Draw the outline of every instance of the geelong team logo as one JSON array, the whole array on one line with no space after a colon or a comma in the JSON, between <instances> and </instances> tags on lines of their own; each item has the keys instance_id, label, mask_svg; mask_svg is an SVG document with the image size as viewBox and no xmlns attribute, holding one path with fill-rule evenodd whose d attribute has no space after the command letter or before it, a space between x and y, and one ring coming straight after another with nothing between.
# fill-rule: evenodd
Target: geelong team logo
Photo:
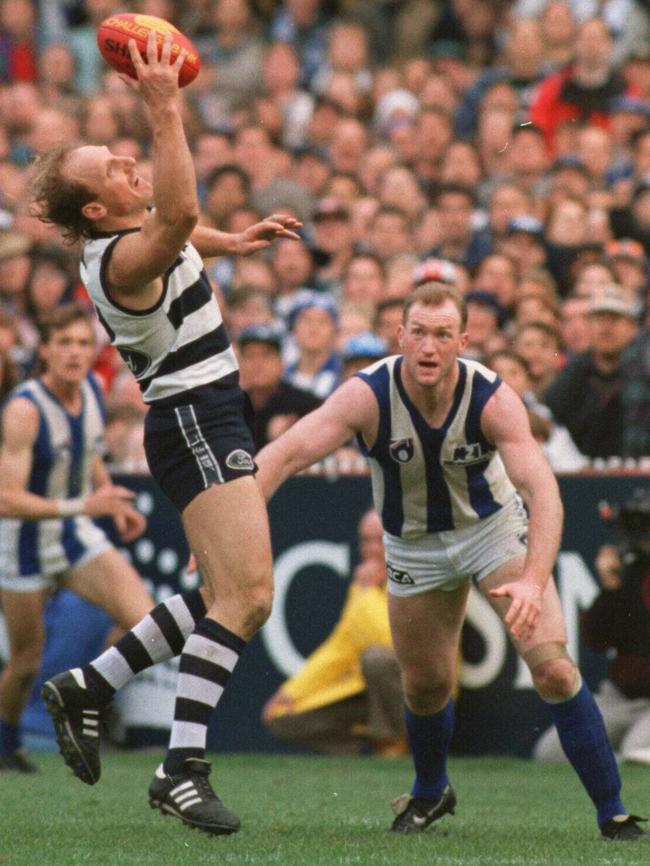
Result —
<instances>
[{"instance_id":1,"label":"geelong team logo","mask_svg":"<svg viewBox=\"0 0 650 866\"><path fill-rule=\"evenodd\" d=\"M127 366L136 378L140 377L147 369L151 363L151 359L144 353L127 347L119 347L119 351Z\"/></svg>"},{"instance_id":2,"label":"geelong team logo","mask_svg":"<svg viewBox=\"0 0 650 866\"><path fill-rule=\"evenodd\" d=\"M254 463L250 454L242 449L237 449L229 454L226 459L226 465L233 470L244 471L252 471L254 468Z\"/></svg>"},{"instance_id":3,"label":"geelong team logo","mask_svg":"<svg viewBox=\"0 0 650 866\"><path fill-rule=\"evenodd\" d=\"M410 462L414 456L414 440L411 438L403 438L390 440L389 447L389 452L392 459L397 462L404 464Z\"/></svg>"}]
</instances>

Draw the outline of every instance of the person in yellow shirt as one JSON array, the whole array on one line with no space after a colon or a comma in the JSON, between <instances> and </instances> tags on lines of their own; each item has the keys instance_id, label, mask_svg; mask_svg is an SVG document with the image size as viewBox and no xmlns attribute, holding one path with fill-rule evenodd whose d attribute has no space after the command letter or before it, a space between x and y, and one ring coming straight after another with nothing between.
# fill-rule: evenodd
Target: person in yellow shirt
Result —
<instances>
[{"instance_id":1,"label":"person in yellow shirt","mask_svg":"<svg viewBox=\"0 0 650 866\"><path fill-rule=\"evenodd\" d=\"M340 618L329 637L314 651L300 671L286 681L264 706L261 719L275 738L326 754L357 754L368 751L386 755L406 753L403 714L403 697L398 668L392 648L387 610L386 567L384 556L381 522L375 510L370 510L361 518L358 530L361 561L356 568Z\"/></svg>"}]
</instances>

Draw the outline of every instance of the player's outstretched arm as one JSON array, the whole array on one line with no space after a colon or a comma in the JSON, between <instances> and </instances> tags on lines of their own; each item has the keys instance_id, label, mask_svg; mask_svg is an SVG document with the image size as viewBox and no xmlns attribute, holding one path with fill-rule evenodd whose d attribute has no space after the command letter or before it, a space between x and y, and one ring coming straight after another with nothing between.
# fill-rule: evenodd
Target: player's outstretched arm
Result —
<instances>
[{"instance_id":1,"label":"player's outstretched arm","mask_svg":"<svg viewBox=\"0 0 650 866\"><path fill-rule=\"evenodd\" d=\"M378 410L375 398L369 386L359 378L354 377L343 384L326 400L324 404L295 423L288 431L265 447L256 458L259 470L256 476L266 500L270 499L276 490L285 480L323 458L345 443L356 433L362 433L369 445L374 441L378 420Z\"/></svg>"},{"instance_id":2,"label":"player's outstretched arm","mask_svg":"<svg viewBox=\"0 0 650 866\"><path fill-rule=\"evenodd\" d=\"M527 554L521 578L513 584L508 584L492 591L493 596L508 596L514 599L505 621L515 637L533 629L540 609L543 590L552 572L560 545L563 520L563 508L556 479L541 449L531 433L529 420L522 401L509 386L503 383L487 403L482 416L482 429L488 439L497 446L508 475L525 502L529 515L529 528Z\"/></svg>"},{"instance_id":3,"label":"player's outstretched arm","mask_svg":"<svg viewBox=\"0 0 650 866\"><path fill-rule=\"evenodd\" d=\"M213 257L223 255L235 255L248 256L265 249L276 239L282 237L300 241L300 237L295 231L303 224L289 215L274 214L250 226L244 231L240 233L229 233L220 231L207 226L197 225L191 235L191 241L202 257Z\"/></svg>"}]
</instances>

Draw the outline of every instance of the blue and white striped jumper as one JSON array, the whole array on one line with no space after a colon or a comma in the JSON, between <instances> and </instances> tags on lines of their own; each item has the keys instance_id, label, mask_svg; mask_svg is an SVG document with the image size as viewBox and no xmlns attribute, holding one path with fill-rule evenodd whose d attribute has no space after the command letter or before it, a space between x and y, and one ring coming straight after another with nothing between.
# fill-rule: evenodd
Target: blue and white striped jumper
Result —
<instances>
[{"instance_id":1,"label":"blue and white striped jumper","mask_svg":"<svg viewBox=\"0 0 650 866\"><path fill-rule=\"evenodd\" d=\"M105 412L100 386L91 373L81 384L82 408L78 415L70 414L55 395L37 378L24 382L12 392L4 406L4 412L11 412L12 402L19 397L29 399L38 408L39 418L38 432L33 448L32 465L26 489L34 494L53 499L72 499L92 493L92 471L97 454L103 453ZM54 576L62 574L73 566L80 566L108 548L110 543L103 532L86 515L34 521L9 518L0 520L0 556L3 584L9 588L8 581L17 581L16 587L25 590L36 589L48 584Z\"/></svg>"},{"instance_id":2,"label":"blue and white striped jumper","mask_svg":"<svg viewBox=\"0 0 650 866\"><path fill-rule=\"evenodd\" d=\"M359 443L370 464L374 504L386 532L398 538L413 539L428 534L470 526L495 513L517 495L496 449L483 435L480 424L483 408L502 381L494 372L474 361L459 359L459 377L450 411L441 427L432 429L409 398L402 380L402 355L384 358L356 374L372 388L379 407L379 423L377 439L370 450L359 436Z\"/></svg>"}]
</instances>

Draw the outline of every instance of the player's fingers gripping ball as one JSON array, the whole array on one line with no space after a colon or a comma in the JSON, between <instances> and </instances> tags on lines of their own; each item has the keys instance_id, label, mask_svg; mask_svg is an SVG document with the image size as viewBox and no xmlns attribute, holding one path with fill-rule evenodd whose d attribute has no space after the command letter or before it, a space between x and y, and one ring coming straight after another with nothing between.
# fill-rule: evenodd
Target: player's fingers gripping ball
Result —
<instances>
[{"instance_id":1,"label":"player's fingers gripping ball","mask_svg":"<svg viewBox=\"0 0 650 866\"><path fill-rule=\"evenodd\" d=\"M184 87L191 83L196 77L200 69L200 57L191 41L172 24L164 19L153 16L130 13L119 13L106 18L100 25L97 32L97 40L100 53L112 67L132 78L137 79L137 75L129 52L128 43L130 39L134 40L138 50L145 61L147 57L147 41L150 31L155 31L159 58L161 51L164 37L167 33L172 35L171 54L171 62L175 60L182 49L186 50L186 56L179 74L179 86Z\"/></svg>"}]
</instances>

